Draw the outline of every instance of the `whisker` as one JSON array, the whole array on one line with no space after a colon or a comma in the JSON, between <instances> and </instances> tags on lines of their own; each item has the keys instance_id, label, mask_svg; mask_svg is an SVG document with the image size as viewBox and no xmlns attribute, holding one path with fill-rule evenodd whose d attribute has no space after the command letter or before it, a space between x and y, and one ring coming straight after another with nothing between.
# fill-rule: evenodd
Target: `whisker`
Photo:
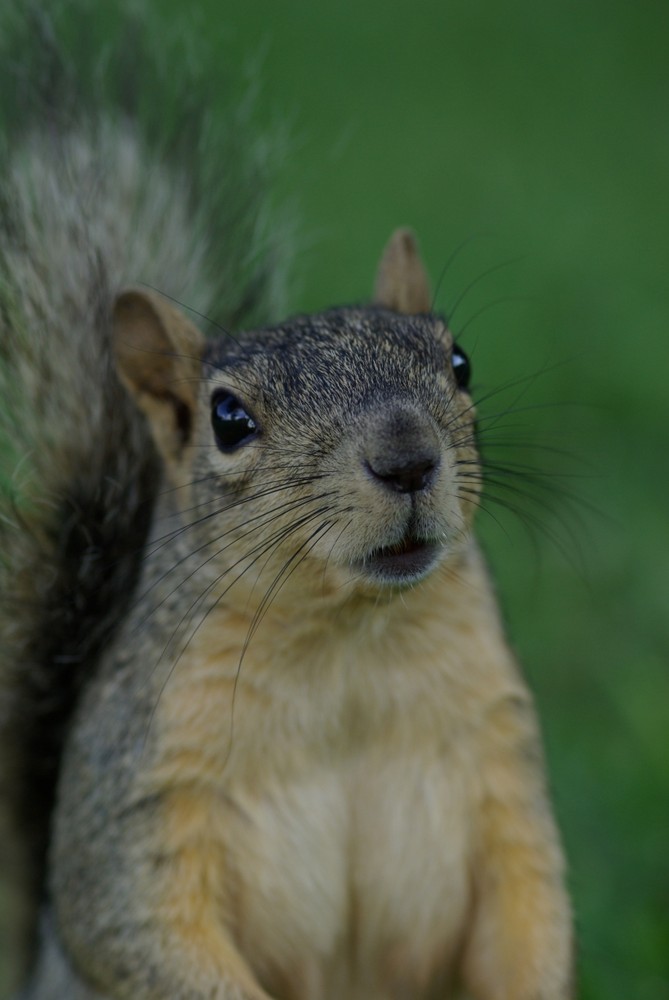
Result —
<instances>
[{"instance_id":1,"label":"whisker","mask_svg":"<svg viewBox=\"0 0 669 1000\"><path fill-rule=\"evenodd\" d=\"M162 290L146 282L141 282L142 286L150 289L169 301L177 305L182 309L204 321L215 329L220 333L231 339L239 346L239 342L235 336L227 329L215 320L191 306L168 294Z\"/></svg>"},{"instance_id":2,"label":"whisker","mask_svg":"<svg viewBox=\"0 0 669 1000\"><path fill-rule=\"evenodd\" d=\"M485 313L501 305L512 303L530 301L531 296L526 296L517 295L513 296L502 296L484 305L475 312L460 328L457 332L453 331L457 341L461 341L466 330Z\"/></svg>"},{"instance_id":3,"label":"whisker","mask_svg":"<svg viewBox=\"0 0 669 1000\"><path fill-rule=\"evenodd\" d=\"M265 527L273 521L278 519L279 515L295 511L311 502L326 498L335 494L327 492L315 496L291 500L245 520L242 525L235 525L227 529L214 538L209 539L196 549L190 550L181 558L170 566L157 580L153 581L141 596L142 599L146 598L152 591L172 573L196 554L219 542L227 536L238 532L252 522L259 521L254 527L237 535L227 544L219 548L185 577L181 579L175 588L171 591L157 604L152 607L145 617L139 624L137 628L142 628L154 613L188 581L212 561L220 556L223 552L249 535L255 534L259 527Z\"/></svg>"},{"instance_id":4,"label":"whisker","mask_svg":"<svg viewBox=\"0 0 669 1000\"><path fill-rule=\"evenodd\" d=\"M452 321L458 309L469 292L478 284L487 277L500 270L524 259L526 255L520 255L493 265L480 274L467 285L458 297L449 314L449 320Z\"/></svg>"},{"instance_id":5,"label":"whisker","mask_svg":"<svg viewBox=\"0 0 669 1000\"><path fill-rule=\"evenodd\" d=\"M147 555L152 555L165 545L169 543L182 534L193 528L201 525L210 519L226 513L238 507L292 488L299 485L308 485L318 477L305 477L301 480L290 479L282 483L274 484L269 488L237 498L233 501L185 524L181 524L164 535L152 540L147 550ZM211 502L218 502L217 497L200 505L196 505L190 510L194 510L201 506L205 506Z\"/></svg>"},{"instance_id":6,"label":"whisker","mask_svg":"<svg viewBox=\"0 0 669 1000\"><path fill-rule=\"evenodd\" d=\"M237 691L243 663L251 641L275 598L281 588L313 548L320 537L324 536L336 522L326 521L316 528L285 563L270 585L255 612L244 641L234 679L230 715L230 733L226 764L231 752L234 739L234 722ZM295 564L289 569L292 563Z\"/></svg>"},{"instance_id":7,"label":"whisker","mask_svg":"<svg viewBox=\"0 0 669 1000\"><path fill-rule=\"evenodd\" d=\"M449 269L465 248L475 241L489 235L485 233L477 233L467 237L458 244L449 256L439 275L435 288L430 309L430 313L434 313L435 307L441 286Z\"/></svg>"},{"instance_id":8,"label":"whisker","mask_svg":"<svg viewBox=\"0 0 669 1000\"><path fill-rule=\"evenodd\" d=\"M319 516L326 508L316 511L265 540L245 554L221 574L197 597L184 614L166 642L149 676L153 676L169 647L174 641L179 631L187 618L192 621L196 608L230 571L250 557L254 552L259 551L255 557L228 585L216 599L190 633L186 641L174 659L161 686L147 724L144 742L146 746L151 726L161 698L178 664L201 627L220 602L231 589L268 549L275 548L286 537L313 518Z\"/></svg>"}]
</instances>

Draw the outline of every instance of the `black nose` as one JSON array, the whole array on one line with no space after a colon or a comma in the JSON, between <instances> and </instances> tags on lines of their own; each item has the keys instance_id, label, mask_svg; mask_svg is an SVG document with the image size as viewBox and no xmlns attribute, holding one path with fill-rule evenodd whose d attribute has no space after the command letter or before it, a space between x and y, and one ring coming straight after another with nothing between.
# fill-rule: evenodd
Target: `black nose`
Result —
<instances>
[{"instance_id":1,"label":"black nose","mask_svg":"<svg viewBox=\"0 0 669 1000\"><path fill-rule=\"evenodd\" d=\"M407 455L403 460L393 456L386 462L376 458L374 462L367 460L367 468L374 477L382 482L388 489L403 493L413 493L424 489L430 485L433 480L435 471L439 463L438 455Z\"/></svg>"},{"instance_id":2,"label":"black nose","mask_svg":"<svg viewBox=\"0 0 669 1000\"><path fill-rule=\"evenodd\" d=\"M401 404L395 404L376 411L368 425L364 437L363 462L368 473L388 490L403 493L414 493L428 488L435 479L441 460L440 442L433 424L426 414Z\"/></svg>"}]
</instances>

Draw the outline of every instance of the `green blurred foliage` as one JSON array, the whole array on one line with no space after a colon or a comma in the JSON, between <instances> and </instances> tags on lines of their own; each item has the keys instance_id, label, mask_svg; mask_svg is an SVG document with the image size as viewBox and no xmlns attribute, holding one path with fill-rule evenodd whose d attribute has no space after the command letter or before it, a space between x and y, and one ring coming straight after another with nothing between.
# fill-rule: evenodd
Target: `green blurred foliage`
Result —
<instances>
[{"instance_id":1,"label":"green blurred foliage","mask_svg":"<svg viewBox=\"0 0 669 1000\"><path fill-rule=\"evenodd\" d=\"M669 59L669 6L665 0L505 0L373 0L319 4L306 0L231 2L162 0L161 10L221 39L212 49L212 71L259 82L259 116L267 123L285 122L292 139L276 196L296 201L303 224L295 312L367 297L382 244L396 225L411 224L418 231L426 261L438 285L436 300L473 359L477 395L482 397L482 438L491 459L541 469L539 477L524 471L491 493L521 508L519 518L490 499L478 520L510 629L539 704L556 807L567 847L578 930L580 996L585 1000L658 1000L669 995L669 613L667 381L669 377ZM214 84L211 94L212 115L220 98Z\"/></svg>"}]
</instances>

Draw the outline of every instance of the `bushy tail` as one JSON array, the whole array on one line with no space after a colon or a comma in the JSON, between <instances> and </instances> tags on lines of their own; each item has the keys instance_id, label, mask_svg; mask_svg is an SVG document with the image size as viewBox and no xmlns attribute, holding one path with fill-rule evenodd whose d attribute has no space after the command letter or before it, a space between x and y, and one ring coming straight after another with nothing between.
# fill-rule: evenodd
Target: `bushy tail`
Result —
<instances>
[{"instance_id":1,"label":"bushy tail","mask_svg":"<svg viewBox=\"0 0 669 1000\"><path fill-rule=\"evenodd\" d=\"M32 902L21 932L32 935L62 740L81 687L123 613L132 592L152 507L156 459L142 422L117 379L111 357L109 332L112 301L123 284L147 283L226 327L274 316L280 307L286 247L285 230L269 217L265 198L267 145L251 137L243 100L226 115L212 114L211 92L191 67L213 62L167 44L165 28L126 16L120 3L113 12L92 4L67 0L21 14L5 13L0 20L0 714L1 861L21 876L22 895Z\"/></svg>"}]
</instances>

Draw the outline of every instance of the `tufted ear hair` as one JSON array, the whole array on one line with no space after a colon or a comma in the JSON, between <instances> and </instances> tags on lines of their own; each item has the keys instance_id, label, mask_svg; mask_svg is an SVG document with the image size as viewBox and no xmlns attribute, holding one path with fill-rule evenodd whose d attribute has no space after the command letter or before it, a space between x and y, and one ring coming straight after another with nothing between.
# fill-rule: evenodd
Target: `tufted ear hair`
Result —
<instances>
[{"instance_id":1,"label":"tufted ear hair","mask_svg":"<svg viewBox=\"0 0 669 1000\"><path fill-rule=\"evenodd\" d=\"M415 234L408 228L399 228L392 235L385 248L377 271L374 295L374 303L402 314L412 314L427 313L431 311L431 295L428 276L421 259Z\"/></svg>"},{"instance_id":2,"label":"tufted ear hair","mask_svg":"<svg viewBox=\"0 0 669 1000\"><path fill-rule=\"evenodd\" d=\"M148 416L154 439L164 459L178 459L191 438L194 421L204 339L199 330L178 310L159 295L142 289L129 289L120 294L115 303L113 315L113 342L118 369L122 379L135 398L138 405Z\"/></svg>"}]
</instances>

